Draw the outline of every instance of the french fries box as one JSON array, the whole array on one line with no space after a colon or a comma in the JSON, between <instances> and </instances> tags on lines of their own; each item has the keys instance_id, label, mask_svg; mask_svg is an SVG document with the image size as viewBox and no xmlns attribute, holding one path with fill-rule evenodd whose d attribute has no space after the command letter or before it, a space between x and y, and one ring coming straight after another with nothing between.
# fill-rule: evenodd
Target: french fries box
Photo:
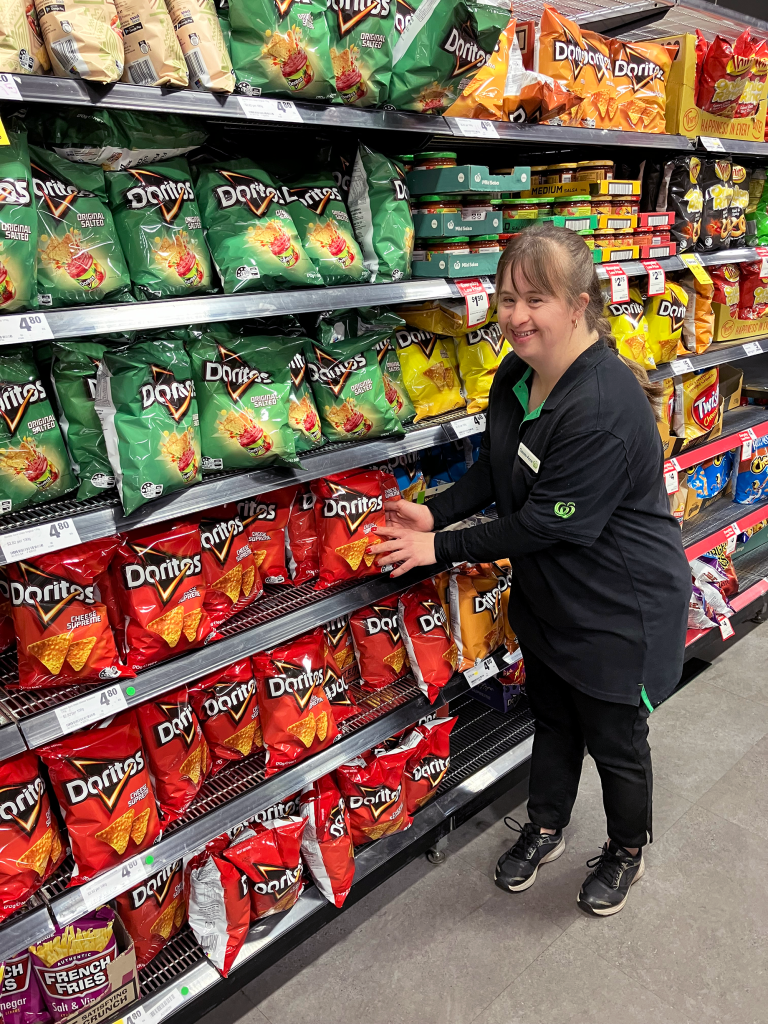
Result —
<instances>
[{"instance_id":1,"label":"french fries box","mask_svg":"<svg viewBox=\"0 0 768 1024\"><path fill-rule=\"evenodd\" d=\"M116 959L107 966L108 989L102 997L86 1005L80 1013L67 1017L64 1024L97 1024L102 1021L112 1020L115 1016L140 998L140 987L133 941L126 930L119 916L116 914L113 927L119 953Z\"/></svg>"},{"instance_id":2,"label":"french fries box","mask_svg":"<svg viewBox=\"0 0 768 1024\"><path fill-rule=\"evenodd\" d=\"M730 306L713 302L712 306L714 314L713 340L717 342L740 342L753 337L764 336L768 331L768 317L751 320L738 318L738 314L732 315Z\"/></svg>"},{"instance_id":3,"label":"french fries box","mask_svg":"<svg viewBox=\"0 0 768 1024\"><path fill-rule=\"evenodd\" d=\"M695 105L696 81L696 38L693 33L656 39L655 42L678 44L678 51L672 65L666 91L666 129L668 134L678 134L691 138L700 136L760 142L764 141L766 114L766 98L761 101L756 117L734 119L719 116L703 111Z\"/></svg>"}]
</instances>

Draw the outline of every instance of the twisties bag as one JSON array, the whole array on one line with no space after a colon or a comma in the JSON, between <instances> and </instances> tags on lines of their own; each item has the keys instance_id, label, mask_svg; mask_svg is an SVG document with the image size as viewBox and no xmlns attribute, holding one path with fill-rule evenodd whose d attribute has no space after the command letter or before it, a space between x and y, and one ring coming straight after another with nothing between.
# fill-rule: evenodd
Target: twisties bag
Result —
<instances>
[{"instance_id":1,"label":"twisties bag","mask_svg":"<svg viewBox=\"0 0 768 1024\"><path fill-rule=\"evenodd\" d=\"M699 373L684 373L675 384L675 401L673 419L673 430L676 435L691 440L709 432L716 425L719 411L719 368L715 367Z\"/></svg>"},{"instance_id":2,"label":"twisties bag","mask_svg":"<svg viewBox=\"0 0 768 1024\"><path fill-rule=\"evenodd\" d=\"M118 82L123 72L124 64L123 36L114 0L58 0L54 4L44 0L34 0L42 34L55 76L106 83Z\"/></svg>"},{"instance_id":3,"label":"twisties bag","mask_svg":"<svg viewBox=\"0 0 768 1024\"><path fill-rule=\"evenodd\" d=\"M666 105L666 86L676 48L652 41L627 42L612 38L609 42L613 69L614 84L617 92L618 109L613 126L627 130L664 134L666 129L665 109Z\"/></svg>"},{"instance_id":4,"label":"twisties bag","mask_svg":"<svg viewBox=\"0 0 768 1024\"><path fill-rule=\"evenodd\" d=\"M490 389L494 377L502 361L512 350L511 345L503 335L497 322L488 325L458 336L455 341L460 375L468 398L467 413L481 412L487 408Z\"/></svg>"},{"instance_id":5,"label":"twisties bag","mask_svg":"<svg viewBox=\"0 0 768 1024\"><path fill-rule=\"evenodd\" d=\"M428 331L412 328L403 328L395 332L398 356L402 370L404 383L416 411L415 423L429 416L434 416L465 407L466 403L461 393L461 386L454 367L458 365L453 338L440 337Z\"/></svg>"},{"instance_id":6,"label":"twisties bag","mask_svg":"<svg viewBox=\"0 0 768 1024\"><path fill-rule=\"evenodd\" d=\"M567 124L587 127L611 127L618 110L618 102L609 49L609 41L596 33L583 30L575 23L548 6L544 6L536 41L536 70L552 79L568 91L580 97L582 102L567 115Z\"/></svg>"},{"instance_id":7,"label":"twisties bag","mask_svg":"<svg viewBox=\"0 0 768 1024\"><path fill-rule=\"evenodd\" d=\"M392 67L392 43L394 35L396 0L376 0L362 4L357 0L329 0L327 14L330 45L330 55L337 95L344 104L364 107L381 105L388 97Z\"/></svg>"},{"instance_id":8,"label":"twisties bag","mask_svg":"<svg viewBox=\"0 0 768 1024\"><path fill-rule=\"evenodd\" d=\"M648 323L645 317L642 296L636 288L630 288L630 302L606 303L606 315L611 325L619 354L647 369L655 369L655 362L648 346Z\"/></svg>"}]
</instances>

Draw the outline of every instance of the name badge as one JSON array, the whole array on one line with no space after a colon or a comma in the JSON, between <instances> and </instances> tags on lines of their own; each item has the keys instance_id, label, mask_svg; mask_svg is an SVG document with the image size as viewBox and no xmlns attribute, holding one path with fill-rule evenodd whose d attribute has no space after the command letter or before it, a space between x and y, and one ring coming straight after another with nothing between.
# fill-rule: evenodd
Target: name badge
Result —
<instances>
[{"instance_id":1,"label":"name badge","mask_svg":"<svg viewBox=\"0 0 768 1024\"><path fill-rule=\"evenodd\" d=\"M523 462L535 473L538 473L541 464L539 458L536 456L521 442L518 449L518 455Z\"/></svg>"}]
</instances>

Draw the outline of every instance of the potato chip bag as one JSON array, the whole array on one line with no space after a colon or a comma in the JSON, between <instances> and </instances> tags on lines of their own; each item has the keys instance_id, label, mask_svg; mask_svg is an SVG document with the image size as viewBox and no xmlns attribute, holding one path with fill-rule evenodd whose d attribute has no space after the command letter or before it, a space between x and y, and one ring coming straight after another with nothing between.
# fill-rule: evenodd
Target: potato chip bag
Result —
<instances>
[{"instance_id":1,"label":"potato chip bag","mask_svg":"<svg viewBox=\"0 0 768 1024\"><path fill-rule=\"evenodd\" d=\"M455 101L445 112L446 116L493 120L504 120L504 96L510 58L510 47L517 43L515 33L516 19L511 17L499 38L491 58L472 78Z\"/></svg>"},{"instance_id":2,"label":"potato chip bag","mask_svg":"<svg viewBox=\"0 0 768 1024\"><path fill-rule=\"evenodd\" d=\"M211 755L212 761L210 772L214 775L233 761L240 761L263 748L260 719L251 659L246 658L195 681L189 688L190 701L199 721Z\"/></svg>"},{"instance_id":3,"label":"potato chip bag","mask_svg":"<svg viewBox=\"0 0 768 1024\"><path fill-rule=\"evenodd\" d=\"M740 301L740 272L738 264L725 263L720 265L711 267L708 271L713 283L713 292L712 303L729 306L732 316L736 316Z\"/></svg>"},{"instance_id":4,"label":"potato chip bag","mask_svg":"<svg viewBox=\"0 0 768 1024\"><path fill-rule=\"evenodd\" d=\"M241 870L223 856L231 838L225 834L209 842L203 851L193 856L185 865L184 878L184 892L187 905L188 921L192 933L210 961L223 977L227 976L248 935L250 924L250 900L248 878Z\"/></svg>"},{"instance_id":5,"label":"potato chip bag","mask_svg":"<svg viewBox=\"0 0 768 1024\"><path fill-rule=\"evenodd\" d=\"M55 76L107 83L118 81L124 70L124 53L123 36L114 0L57 0L56 4L45 0L34 0L42 34Z\"/></svg>"},{"instance_id":6,"label":"potato chip bag","mask_svg":"<svg viewBox=\"0 0 768 1024\"><path fill-rule=\"evenodd\" d=\"M399 629L407 652L413 674L420 689L433 704L442 688L452 677L458 665L458 651L456 643L452 640L444 609L434 584L431 580L425 580L399 596L398 609Z\"/></svg>"},{"instance_id":7,"label":"potato chip bag","mask_svg":"<svg viewBox=\"0 0 768 1024\"><path fill-rule=\"evenodd\" d=\"M164 85L187 86L189 82L187 67L165 0L115 0L123 35L125 69L121 81L144 86L159 86Z\"/></svg>"},{"instance_id":8,"label":"potato chip bag","mask_svg":"<svg viewBox=\"0 0 768 1024\"><path fill-rule=\"evenodd\" d=\"M758 319L768 316L768 275L762 276L762 259L738 265L739 271L739 319Z\"/></svg>"},{"instance_id":9,"label":"potato chip bag","mask_svg":"<svg viewBox=\"0 0 768 1024\"><path fill-rule=\"evenodd\" d=\"M303 889L303 867L301 859L301 839L306 826L306 818L290 817L247 826L236 833L223 855L248 876L252 922L270 915L287 911L296 903Z\"/></svg>"},{"instance_id":10,"label":"potato chip bag","mask_svg":"<svg viewBox=\"0 0 768 1024\"><path fill-rule=\"evenodd\" d=\"M723 36L717 34L706 51L698 77L696 97L696 106L705 112L731 118L735 116L737 107L747 84L754 64L754 53L738 53L730 40ZM748 28L745 36L750 37Z\"/></svg>"},{"instance_id":11,"label":"potato chip bag","mask_svg":"<svg viewBox=\"0 0 768 1024\"><path fill-rule=\"evenodd\" d=\"M295 451L299 453L313 450L322 446L326 441L322 434L321 423L314 397L307 375L307 363L302 350L294 351L288 364L290 372L291 384L288 413L289 421L294 437Z\"/></svg>"},{"instance_id":12,"label":"potato chip bag","mask_svg":"<svg viewBox=\"0 0 768 1024\"><path fill-rule=\"evenodd\" d=\"M465 407L467 403L462 395L459 380L454 368L457 364L456 352L453 339L439 336L424 330L406 328L395 331L398 356L402 370L404 383L416 411L415 423L429 416L434 416Z\"/></svg>"},{"instance_id":13,"label":"potato chip bag","mask_svg":"<svg viewBox=\"0 0 768 1024\"><path fill-rule=\"evenodd\" d=\"M607 128L611 127L619 107L609 48L609 39L583 29L579 25L560 14L554 8L544 5L536 42L536 71L551 78L569 92L579 96L582 102L568 114L567 123L575 126Z\"/></svg>"},{"instance_id":14,"label":"potato chip bag","mask_svg":"<svg viewBox=\"0 0 768 1024\"><path fill-rule=\"evenodd\" d=\"M750 187L751 171L739 164L733 163L731 169L731 178L732 194L728 217L729 217L729 231L730 245L735 246L745 244L746 234L746 211L750 201Z\"/></svg>"},{"instance_id":15,"label":"potato chip bag","mask_svg":"<svg viewBox=\"0 0 768 1024\"><path fill-rule=\"evenodd\" d=\"M386 307L359 307L347 309L339 309L318 313L315 336L322 345L331 345L341 341L351 340L372 333L390 333L394 328L404 326L405 322L399 314Z\"/></svg>"},{"instance_id":16,"label":"potato chip bag","mask_svg":"<svg viewBox=\"0 0 768 1024\"><path fill-rule=\"evenodd\" d=\"M166 0L168 9L188 70L190 87L197 90L229 93L233 92L235 85L234 71L217 15L214 0Z\"/></svg>"},{"instance_id":17,"label":"potato chip bag","mask_svg":"<svg viewBox=\"0 0 768 1024\"><path fill-rule=\"evenodd\" d=\"M730 235L730 209L733 196L733 189L731 177L731 161L727 159L703 160L699 181L703 194L703 206L700 239L697 247L705 251L717 251L726 246Z\"/></svg>"},{"instance_id":18,"label":"potato chip bag","mask_svg":"<svg viewBox=\"0 0 768 1024\"><path fill-rule=\"evenodd\" d=\"M398 163L360 143L357 153L349 186L348 207L355 235L363 252L365 266L370 273L371 283L406 280L410 279L414 239L414 229L404 171Z\"/></svg>"},{"instance_id":19,"label":"potato chip bag","mask_svg":"<svg viewBox=\"0 0 768 1024\"><path fill-rule=\"evenodd\" d=\"M286 531L295 493L295 487L289 487L238 502L237 511L245 529L247 539L253 553L255 564L265 584L289 584L293 581L286 565Z\"/></svg>"},{"instance_id":20,"label":"potato chip bag","mask_svg":"<svg viewBox=\"0 0 768 1024\"><path fill-rule=\"evenodd\" d=\"M406 675L409 670L409 662L400 631L398 616L398 596L396 594L354 612L350 617L349 623L360 669L361 680L360 684L363 691L372 692L384 688Z\"/></svg>"},{"instance_id":21,"label":"potato chip bag","mask_svg":"<svg viewBox=\"0 0 768 1024\"><path fill-rule=\"evenodd\" d=\"M32 967L30 954L27 950L17 956L6 959L1 981L0 994L0 1013L5 1024L51 1024L53 1018L48 1013L41 987Z\"/></svg>"},{"instance_id":22,"label":"potato chip bag","mask_svg":"<svg viewBox=\"0 0 768 1024\"><path fill-rule=\"evenodd\" d=\"M328 774L313 782L301 792L300 812L306 823L301 840L301 853L314 882L324 897L337 907L343 906L354 880L355 864L349 812L332 774Z\"/></svg>"},{"instance_id":23,"label":"potato chip bag","mask_svg":"<svg viewBox=\"0 0 768 1024\"><path fill-rule=\"evenodd\" d=\"M458 359L459 370L468 401L467 406L467 413L476 413L485 410L488 405L488 395L496 372L504 359L512 350L511 345L503 335L499 326L496 322L461 335L455 339L456 352Z\"/></svg>"},{"instance_id":24,"label":"potato chip bag","mask_svg":"<svg viewBox=\"0 0 768 1024\"><path fill-rule=\"evenodd\" d=\"M609 43L618 108L613 126L628 130L663 134L666 130L665 110L666 106L666 86L676 50L674 46L666 45L650 40L631 42L610 38Z\"/></svg>"},{"instance_id":25,"label":"potato chip bag","mask_svg":"<svg viewBox=\"0 0 768 1024\"><path fill-rule=\"evenodd\" d=\"M36 257L37 241L37 217L33 200L34 194L26 134L19 132L8 132L9 145L0 147L0 179L4 182L0 193L0 313L12 313L37 307Z\"/></svg>"},{"instance_id":26,"label":"potato chip bag","mask_svg":"<svg viewBox=\"0 0 768 1024\"><path fill-rule=\"evenodd\" d=\"M261 577L243 524L238 515L234 503L208 511L199 520L199 529L202 549L202 564L206 587L204 606L214 628L233 617L247 607L263 593Z\"/></svg>"},{"instance_id":27,"label":"potato chip bag","mask_svg":"<svg viewBox=\"0 0 768 1024\"><path fill-rule=\"evenodd\" d=\"M675 220L670 229L670 238L678 244L678 252L691 251L700 239L704 197L699 181L702 164L700 158L689 156L679 156L665 164L663 180L660 188L656 207L657 211L675 211Z\"/></svg>"},{"instance_id":28,"label":"potato chip bag","mask_svg":"<svg viewBox=\"0 0 768 1024\"><path fill-rule=\"evenodd\" d=\"M719 411L719 367L714 367L697 373L686 373L675 380L675 402L672 424L675 435L691 440L711 431L717 422Z\"/></svg>"},{"instance_id":29,"label":"potato chip bag","mask_svg":"<svg viewBox=\"0 0 768 1024\"><path fill-rule=\"evenodd\" d=\"M647 369L655 369L655 362L648 346L648 323L645 317L642 297L638 289L630 288L630 302L607 303L605 314L611 326L619 354Z\"/></svg>"},{"instance_id":30,"label":"potato chip bag","mask_svg":"<svg viewBox=\"0 0 768 1024\"><path fill-rule=\"evenodd\" d=\"M688 295L681 286L667 279L664 293L658 296L646 297L644 305L644 312L648 327L648 351L657 366L674 358L681 335L688 302Z\"/></svg>"},{"instance_id":31,"label":"potato chip bag","mask_svg":"<svg viewBox=\"0 0 768 1024\"><path fill-rule=\"evenodd\" d=\"M337 96L346 105L365 107L382 105L389 94L393 57L391 48L395 37L395 23L396 3L389 0L378 0L374 3L361 4L356 0L329 0L327 14L331 61Z\"/></svg>"},{"instance_id":32,"label":"potato chip bag","mask_svg":"<svg viewBox=\"0 0 768 1024\"><path fill-rule=\"evenodd\" d=\"M747 28L740 38L749 37L745 48L753 51L753 64L736 107L734 118L747 118L757 115L760 103L766 98L766 80L768 76L768 41L764 39L756 39L751 36Z\"/></svg>"},{"instance_id":33,"label":"potato chip bag","mask_svg":"<svg viewBox=\"0 0 768 1024\"><path fill-rule=\"evenodd\" d=\"M736 472L733 487L733 501L744 504L752 504L765 498L768 493L768 435L764 435L752 441L752 451L750 456L746 458L741 457L736 468Z\"/></svg>"},{"instance_id":34,"label":"potato chip bag","mask_svg":"<svg viewBox=\"0 0 768 1024\"><path fill-rule=\"evenodd\" d=\"M42 74L50 70L50 61L41 36L35 4L30 0L0 0L0 72L14 74Z\"/></svg>"},{"instance_id":35,"label":"potato chip bag","mask_svg":"<svg viewBox=\"0 0 768 1024\"><path fill-rule=\"evenodd\" d=\"M325 589L342 580L354 579L381 574L390 568L377 566L375 559L375 544L382 542L376 535L377 528L385 525L385 515L383 507L383 474L378 470L355 470L312 482L311 489L316 498L315 514L319 547L320 577L315 589Z\"/></svg>"},{"instance_id":36,"label":"potato chip bag","mask_svg":"<svg viewBox=\"0 0 768 1024\"><path fill-rule=\"evenodd\" d=\"M283 186L281 192L307 254L320 274L325 285L334 285L368 281L370 274L364 265L362 253L353 233L348 213L341 195L330 173L318 172L302 176L288 186Z\"/></svg>"},{"instance_id":37,"label":"potato chip bag","mask_svg":"<svg viewBox=\"0 0 768 1024\"><path fill-rule=\"evenodd\" d=\"M119 895L116 900L116 908L124 925L134 944L137 966L141 970L150 963L181 928L186 920L186 904L184 896L183 860L178 861L154 873L133 888Z\"/></svg>"},{"instance_id":38,"label":"potato chip bag","mask_svg":"<svg viewBox=\"0 0 768 1024\"><path fill-rule=\"evenodd\" d=\"M400 306L398 312L401 318L410 326L429 331L435 334L455 337L487 326L496 319L496 310L493 302L490 303L485 320L471 327L468 324L466 300L438 299L414 305ZM394 326L404 326L400 323Z\"/></svg>"},{"instance_id":39,"label":"potato chip bag","mask_svg":"<svg viewBox=\"0 0 768 1024\"><path fill-rule=\"evenodd\" d=\"M448 587L448 596L450 611L450 632L458 651L458 671L465 671L492 654L504 642L504 628L501 599L501 590L498 579L490 567L485 568L475 567L470 571L455 569L451 572Z\"/></svg>"},{"instance_id":40,"label":"potato chip bag","mask_svg":"<svg viewBox=\"0 0 768 1024\"><path fill-rule=\"evenodd\" d=\"M406 829L413 823L407 810L403 780L405 766L412 752L410 748L399 746L392 749L357 757L336 769L335 776L336 782L349 810L350 830L353 842L356 847Z\"/></svg>"}]
</instances>

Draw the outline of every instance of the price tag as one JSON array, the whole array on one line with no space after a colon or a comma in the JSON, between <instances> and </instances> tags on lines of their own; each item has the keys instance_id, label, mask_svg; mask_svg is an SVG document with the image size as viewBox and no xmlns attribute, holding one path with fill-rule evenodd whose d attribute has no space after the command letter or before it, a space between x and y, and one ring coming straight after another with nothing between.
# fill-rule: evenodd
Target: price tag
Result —
<instances>
[{"instance_id":1,"label":"price tag","mask_svg":"<svg viewBox=\"0 0 768 1024\"><path fill-rule=\"evenodd\" d=\"M10 141L7 132L1 118L0 120L0 146L5 146L10 145Z\"/></svg>"},{"instance_id":2,"label":"price tag","mask_svg":"<svg viewBox=\"0 0 768 1024\"><path fill-rule=\"evenodd\" d=\"M465 299L467 314L467 323L470 328L482 323L486 320L489 308L489 301L488 294L481 281L476 278L455 282L458 289Z\"/></svg>"},{"instance_id":3,"label":"price tag","mask_svg":"<svg viewBox=\"0 0 768 1024\"><path fill-rule=\"evenodd\" d=\"M768 247L764 246L759 246L755 248L755 252L761 261L760 273L760 277L764 278L768 277Z\"/></svg>"},{"instance_id":4,"label":"price tag","mask_svg":"<svg viewBox=\"0 0 768 1024\"><path fill-rule=\"evenodd\" d=\"M55 711L59 726L64 734L70 733L127 709L127 701L122 688L117 684L103 688L78 699L56 707Z\"/></svg>"},{"instance_id":5,"label":"price tag","mask_svg":"<svg viewBox=\"0 0 768 1024\"><path fill-rule=\"evenodd\" d=\"M468 416L451 422L445 425L450 436L455 439L460 439L473 434L484 432L486 424L486 417L484 413L480 413L472 416Z\"/></svg>"},{"instance_id":6,"label":"price tag","mask_svg":"<svg viewBox=\"0 0 768 1024\"><path fill-rule=\"evenodd\" d=\"M694 368L690 359L686 358L672 361L670 365L673 375L679 375L688 372L692 372Z\"/></svg>"},{"instance_id":7,"label":"price tag","mask_svg":"<svg viewBox=\"0 0 768 1024\"><path fill-rule=\"evenodd\" d=\"M466 137L492 139L499 139L499 134L493 121L470 118L451 118L451 126L454 135L461 135Z\"/></svg>"},{"instance_id":8,"label":"price tag","mask_svg":"<svg viewBox=\"0 0 768 1024\"><path fill-rule=\"evenodd\" d=\"M742 443L741 460L751 459L752 455L752 440L747 440Z\"/></svg>"},{"instance_id":9,"label":"price tag","mask_svg":"<svg viewBox=\"0 0 768 1024\"><path fill-rule=\"evenodd\" d=\"M734 630L727 617L719 618L719 626L723 642L734 635Z\"/></svg>"},{"instance_id":10,"label":"price tag","mask_svg":"<svg viewBox=\"0 0 768 1024\"><path fill-rule=\"evenodd\" d=\"M665 271L657 261L653 260L641 261L648 274L647 295L652 296L664 294L666 285L665 276Z\"/></svg>"},{"instance_id":11,"label":"price tag","mask_svg":"<svg viewBox=\"0 0 768 1024\"><path fill-rule=\"evenodd\" d=\"M22 98L15 79L12 75L5 73L0 75L0 99L13 100L21 101Z\"/></svg>"},{"instance_id":12,"label":"price tag","mask_svg":"<svg viewBox=\"0 0 768 1024\"><path fill-rule=\"evenodd\" d=\"M700 136L699 141L704 148L711 152L720 152L722 153L726 151L720 138L712 137Z\"/></svg>"},{"instance_id":13,"label":"price tag","mask_svg":"<svg viewBox=\"0 0 768 1024\"><path fill-rule=\"evenodd\" d=\"M481 276L479 279L488 294L489 295L493 295L495 291L495 287L494 283L492 279L486 276Z\"/></svg>"},{"instance_id":14,"label":"price tag","mask_svg":"<svg viewBox=\"0 0 768 1024\"><path fill-rule=\"evenodd\" d=\"M678 492L679 488L679 480L677 468L668 463L665 464L664 475L666 489L668 494L673 494Z\"/></svg>"},{"instance_id":15,"label":"price tag","mask_svg":"<svg viewBox=\"0 0 768 1024\"><path fill-rule=\"evenodd\" d=\"M252 119L302 123L303 119L300 112L293 101L272 99L261 97L238 97L241 106L246 117Z\"/></svg>"},{"instance_id":16,"label":"price tag","mask_svg":"<svg viewBox=\"0 0 768 1024\"><path fill-rule=\"evenodd\" d=\"M190 993L186 986L175 986L150 1008L139 1006L128 1011L124 1017L118 1020L115 1024L158 1024L172 1013L185 999Z\"/></svg>"},{"instance_id":17,"label":"price tag","mask_svg":"<svg viewBox=\"0 0 768 1024\"><path fill-rule=\"evenodd\" d=\"M74 521L70 518L51 523L38 525L24 530L16 531L0 537L0 544L6 563L27 559L43 553L47 553L79 544L81 541Z\"/></svg>"},{"instance_id":18,"label":"price tag","mask_svg":"<svg viewBox=\"0 0 768 1024\"><path fill-rule=\"evenodd\" d=\"M149 852L133 858L120 865L120 873L119 880L124 889L132 888L155 870L153 866L154 856ZM114 897L116 885L114 876L110 877L97 878L81 887L80 893L88 910L92 911Z\"/></svg>"},{"instance_id":19,"label":"price tag","mask_svg":"<svg viewBox=\"0 0 768 1024\"><path fill-rule=\"evenodd\" d=\"M505 651L503 656L503 660L507 665L511 665L522 659L522 653L519 649L514 652Z\"/></svg>"},{"instance_id":20,"label":"price tag","mask_svg":"<svg viewBox=\"0 0 768 1024\"><path fill-rule=\"evenodd\" d=\"M629 302L629 284L627 275L624 269L616 264L607 264L604 269L609 277L612 303Z\"/></svg>"},{"instance_id":21,"label":"price tag","mask_svg":"<svg viewBox=\"0 0 768 1024\"><path fill-rule=\"evenodd\" d=\"M28 313L19 315L8 315L0 318L0 344L26 343L53 339L53 334L44 313Z\"/></svg>"},{"instance_id":22,"label":"price tag","mask_svg":"<svg viewBox=\"0 0 768 1024\"><path fill-rule=\"evenodd\" d=\"M737 542L737 535L735 534L727 539L725 548L726 554L731 554L735 550Z\"/></svg>"},{"instance_id":23,"label":"price tag","mask_svg":"<svg viewBox=\"0 0 768 1024\"><path fill-rule=\"evenodd\" d=\"M760 342L750 342L744 344L743 348L746 355L751 356L757 355L762 353L762 346Z\"/></svg>"},{"instance_id":24,"label":"price tag","mask_svg":"<svg viewBox=\"0 0 768 1024\"><path fill-rule=\"evenodd\" d=\"M497 674L499 670L493 657L488 657L479 664L472 667L464 672L465 679L470 687L474 687L486 679Z\"/></svg>"},{"instance_id":25,"label":"price tag","mask_svg":"<svg viewBox=\"0 0 768 1024\"><path fill-rule=\"evenodd\" d=\"M712 280L710 276L704 267L698 254L694 253L681 253L680 258L686 267L691 270L694 276L700 283L711 284Z\"/></svg>"}]
</instances>

